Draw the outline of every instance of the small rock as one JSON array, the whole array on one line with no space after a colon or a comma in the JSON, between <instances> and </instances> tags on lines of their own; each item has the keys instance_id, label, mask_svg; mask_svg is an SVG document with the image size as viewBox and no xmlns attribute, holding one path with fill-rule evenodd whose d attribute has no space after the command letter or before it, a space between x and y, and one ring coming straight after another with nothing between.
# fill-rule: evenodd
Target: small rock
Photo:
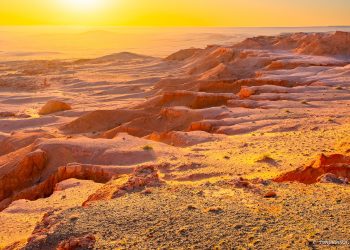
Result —
<instances>
[{"instance_id":1,"label":"small rock","mask_svg":"<svg viewBox=\"0 0 350 250\"><path fill-rule=\"evenodd\" d=\"M222 208L218 207L211 207L205 210L207 211L207 212L216 214L220 214L224 212L224 210Z\"/></svg>"},{"instance_id":2,"label":"small rock","mask_svg":"<svg viewBox=\"0 0 350 250\"><path fill-rule=\"evenodd\" d=\"M146 189L142 191L142 194L147 195L151 194L152 192L152 190L150 189Z\"/></svg>"},{"instance_id":3,"label":"small rock","mask_svg":"<svg viewBox=\"0 0 350 250\"><path fill-rule=\"evenodd\" d=\"M326 173L318 178L317 181L321 183L326 183L343 184L348 184L349 182L348 178L338 177L334 174L330 173Z\"/></svg>"},{"instance_id":4,"label":"small rock","mask_svg":"<svg viewBox=\"0 0 350 250\"><path fill-rule=\"evenodd\" d=\"M69 218L71 222L72 221L77 221L78 219L79 218L75 215L74 215Z\"/></svg>"},{"instance_id":5,"label":"small rock","mask_svg":"<svg viewBox=\"0 0 350 250\"><path fill-rule=\"evenodd\" d=\"M204 192L202 191L198 191L197 194L199 196L203 196L204 194Z\"/></svg>"},{"instance_id":6,"label":"small rock","mask_svg":"<svg viewBox=\"0 0 350 250\"><path fill-rule=\"evenodd\" d=\"M90 234L82 237L76 238L73 237L67 240L60 242L57 248L57 250L63 250L82 249L93 249L95 245L96 241L96 239L94 235Z\"/></svg>"},{"instance_id":7,"label":"small rock","mask_svg":"<svg viewBox=\"0 0 350 250\"><path fill-rule=\"evenodd\" d=\"M196 207L192 205L188 205L187 208L189 210L196 210L197 208Z\"/></svg>"},{"instance_id":8,"label":"small rock","mask_svg":"<svg viewBox=\"0 0 350 250\"><path fill-rule=\"evenodd\" d=\"M235 187L240 188L247 188L251 187L251 185L249 181L241 177L237 179L234 179L232 182L232 183Z\"/></svg>"},{"instance_id":9,"label":"small rock","mask_svg":"<svg viewBox=\"0 0 350 250\"><path fill-rule=\"evenodd\" d=\"M277 196L276 192L272 191L270 191L264 194L264 198L273 198L277 197Z\"/></svg>"},{"instance_id":10,"label":"small rock","mask_svg":"<svg viewBox=\"0 0 350 250\"><path fill-rule=\"evenodd\" d=\"M188 228L186 227L182 227L184 228L180 228L178 231L178 235L179 234L183 236L186 236L188 233Z\"/></svg>"}]
</instances>

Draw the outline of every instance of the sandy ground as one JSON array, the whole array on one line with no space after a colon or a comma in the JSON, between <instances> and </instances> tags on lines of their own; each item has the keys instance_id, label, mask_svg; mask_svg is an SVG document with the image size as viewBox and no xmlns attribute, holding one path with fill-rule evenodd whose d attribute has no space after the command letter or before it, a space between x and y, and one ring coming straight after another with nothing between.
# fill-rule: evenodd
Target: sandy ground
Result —
<instances>
[{"instance_id":1,"label":"sandy ground","mask_svg":"<svg viewBox=\"0 0 350 250\"><path fill-rule=\"evenodd\" d=\"M0 69L0 221L5 226L0 229L0 248L10 249L237 249L291 248L296 249L329 249L321 241L335 241L339 249L348 247L349 224L348 220L350 164L350 69L349 32L309 34L300 33L282 36L253 38L234 45L181 50L164 59L125 52L90 59L68 60L23 60L2 62Z\"/></svg>"}]
</instances>

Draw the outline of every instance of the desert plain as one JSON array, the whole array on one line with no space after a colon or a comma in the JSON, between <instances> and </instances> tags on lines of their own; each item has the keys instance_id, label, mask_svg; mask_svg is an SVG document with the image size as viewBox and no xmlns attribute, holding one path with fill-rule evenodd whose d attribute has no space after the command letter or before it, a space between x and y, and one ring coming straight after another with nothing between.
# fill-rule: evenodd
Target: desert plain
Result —
<instances>
[{"instance_id":1,"label":"desert plain","mask_svg":"<svg viewBox=\"0 0 350 250\"><path fill-rule=\"evenodd\" d=\"M345 31L328 32L298 32L267 36L252 36L233 43L212 44L202 48L191 47L179 50L162 57L130 52L119 52L88 58L77 58L41 59L7 59L0 62L0 217L0 249L269 249L348 249L350 242L349 204L350 200L350 33Z\"/></svg>"}]
</instances>

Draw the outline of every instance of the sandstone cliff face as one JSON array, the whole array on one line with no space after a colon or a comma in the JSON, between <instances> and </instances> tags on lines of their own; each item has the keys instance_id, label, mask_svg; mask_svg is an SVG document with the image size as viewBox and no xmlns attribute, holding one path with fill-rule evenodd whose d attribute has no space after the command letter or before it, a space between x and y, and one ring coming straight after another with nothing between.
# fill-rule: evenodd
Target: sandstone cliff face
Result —
<instances>
[{"instance_id":1,"label":"sandstone cliff face","mask_svg":"<svg viewBox=\"0 0 350 250\"><path fill-rule=\"evenodd\" d=\"M95 193L90 196L83 204L83 206L87 206L93 202L117 198L129 192L141 191L148 187L153 187L162 185L164 183L159 177L157 170L154 166L140 166L135 169L131 176L123 176L112 181L108 183L103 187Z\"/></svg>"},{"instance_id":2,"label":"sandstone cliff face","mask_svg":"<svg viewBox=\"0 0 350 250\"><path fill-rule=\"evenodd\" d=\"M176 52L172 54L165 58L165 60L172 61L182 61L191 57L195 56L201 52L202 50L203 49L195 48L192 48L188 49L184 49Z\"/></svg>"},{"instance_id":3,"label":"sandstone cliff face","mask_svg":"<svg viewBox=\"0 0 350 250\"><path fill-rule=\"evenodd\" d=\"M0 210L6 208L12 201L22 199L33 200L50 196L54 190L56 184L64 180L72 178L87 180L104 183L116 176L131 173L137 164L149 161L155 159L155 155L154 151L146 151L141 148L148 144L146 140L131 137L125 135L112 140L96 139L92 142L79 139L70 141L58 139L39 140L29 146L4 156L0 157ZM122 148L127 143L128 148Z\"/></svg>"},{"instance_id":4,"label":"sandstone cliff face","mask_svg":"<svg viewBox=\"0 0 350 250\"><path fill-rule=\"evenodd\" d=\"M116 126L127 122L131 120L146 114L145 112L136 110L96 110L98 111L93 111L76 119L72 122L68 123L61 127L61 130L67 133L74 134L94 132L103 131L110 129Z\"/></svg>"},{"instance_id":5,"label":"sandstone cliff face","mask_svg":"<svg viewBox=\"0 0 350 250\"><path fill-rule=\"evenodd\" d=\"M175 91L173 92L166 92L160 96L143 104L147 107L154 106L162 107L185 106L194 109L199 109L208 107L219 106L227 103L228 100L237 98L234 94L226 93L211 93L188 91Z\"/></svg>"},{"instance_id":6,"label":"sandstone cliff face","mask_svg":"<svg viewBox=\"0 0 350 250\"><path fill-rule=\"evenodd\" d=\"M20 149L28 146L35 142L36 140L41 138L41 139L45 138L49 139L50 138L54 138L54 135L51 134L43 131L30 131L26 132L18 132L10 133L12 134L5 136L2 140L0 137L0 156L16 151Z\"/></svg>"},{"instance_id":7,"label":"sandstone cliff face","mask_svg":"<svg viewBox=\"0 0 350 250\"><path fill-rule=\"evenodd\" d=\"M92 180L98 183L104 183L110 180L113 176L118 175L118 172L104 169L103 167L99 166L87 165L75 164L71 164L71 165L59 167L54 173L44 180L40 182L32 183L32 186L27 188L23 188L19 185L15 186L18 191L0 203L0 209L4 209L13 201L22 199L31 200L35 200L40 198L44 198L50 196L54 191L57 184L65 180L72 179L72 178L84 180ZM27 166L29 171L30 167L31 166ZM19 174L16 175L19 176Z\"/></svg>"},{"instance_id":8,"label":"sandstone cliff face","mask_svg":"<svg viewBox=\"0 0 350 250\"><path fill-rule=\"evenodd\" d=\"M60 250L66 250L85 249L93 249L96 241L95 235L90 234L88 235L87 235L79 237L71 237L70 239L60 242L57 248L55 249Z\"/></svg>"},{"instance_id":9,"label":"sandstone cliff face","mask_svg":"<svg viewBox=\"0 0 350 250\"><path fill-rule=\"evenodd\" d=\"M324 182L328 180L327 175L331 174L333 179L339 178L344 179L344 183L348 182L350 175L350 156L339 154L335 154L328 156L322 154L315 160L311 164L304 167L301 167L293 171L285 173L278 177L273 180L277 182L282 182L295 181L307 184L311 184L320 181Z\"/></svg>"},{"instance_id":10,"label":"sandstone cliff face","mask_svg":"<svg viewBox=\"0 0 350 250\"><path fill-rule=\"evenodd\" d=\"M0 209L6 208L12 201L21 199L34 200L46 197L52 194L57 183L67 179L74 178L86 180L92 180L98 182L106 182L112 178L113 176L118 174L118 171L109 170L99 166L76 164L70 164L66 166L61 166L57 168L47 169L48 165L49 155L44 151L40 149L36 149L35 151L25 154L18 162L11 162L7 165L3 166L1 170L9 169L6 173L0 176ZM45 177L44 172L45 169L51 173L48 177Z\"/></svg>"},{"instance_id":11,"label":"sandstone cliff face","mask_svg":"<svg viewBox=\"0 0 350 250\"><path fill-rule=\"evenodd\" d=\"M233 47L237 48L258 49L275 49L292 50L300 54L318 55L333 56L350 56L350 50L349 46L350 40L350 33L346 32L338 31L334 33L300 33L290 34L275 36L264 36L249 38Z\"/></svg>"},{"instance_id":12,"label":"sandstone cliff face","mask_svg":"<svg viewBox=\"0 0 350 250\"><path fill-rule=\"evenodd\" d=\"M2 166L1 165L0 185L0 209L5 208L12 201L14 196L20 191L31 186L36 183L40 181L41 174L46 166L47 158L47 153L39 149L32 152L26 153L25 151L23 152L24 156L18 160L12 161Z\"/></svg>"},{"instance_id":13,"label":"sandstone cliff face","mask_svg":"<svg viewBox=\"0 0 350 250\"><path fill-rule=\"evenodd\" d=\"M177 147L187 147L207 142L214 141L218 140L222 138L218 135L216 135L204 132L202 131L211 131L211 129L202 128L194 129L191 130L191 126L189 129L192 133L179 131L174 131L159 133L155 132L146 137L147 139L155 141L161 142ZM192 126L193 122L191 125Z\"/></svg>"}]
</instances>

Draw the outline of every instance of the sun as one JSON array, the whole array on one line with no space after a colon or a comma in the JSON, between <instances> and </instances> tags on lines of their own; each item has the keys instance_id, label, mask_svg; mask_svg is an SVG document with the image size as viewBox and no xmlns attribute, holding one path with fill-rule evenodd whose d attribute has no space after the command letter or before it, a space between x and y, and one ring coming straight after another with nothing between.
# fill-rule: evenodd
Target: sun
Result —
<instances>
[{"instance_id":1,"label":"sun","mask_svg":"<svg viewBox=\"0 0 350 250\"><path fill-rule=\"evenodd\" d=\"M100 0L62 0L60 1L65 8L72 11L92 11L100 7L102 1Z\"/></svg>"},{"instance_id":2,"label":"sun","mask_svg":"<svg viewBox=\"0 0 350 250\"><path fill-rule=\"evenodd\" d=\"M61 15L56 15L56 19L67 25L94 25L103 23L110 18L110 10L115 9L120 0L44 0L47 1L55 1L55 10ZM52 2L49 3L52 4Z\"/></svg>"}]
</instances>

